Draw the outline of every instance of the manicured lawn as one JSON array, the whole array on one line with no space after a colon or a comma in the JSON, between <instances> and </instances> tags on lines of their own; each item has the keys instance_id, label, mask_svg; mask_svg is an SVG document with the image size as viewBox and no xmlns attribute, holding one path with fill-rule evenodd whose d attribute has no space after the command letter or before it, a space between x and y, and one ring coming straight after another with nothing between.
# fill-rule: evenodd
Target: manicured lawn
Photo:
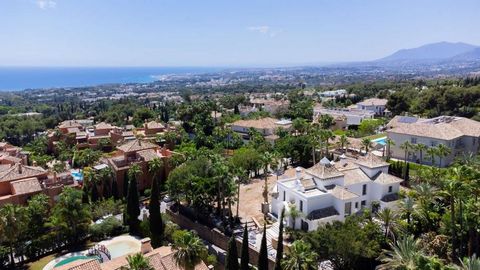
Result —
<instances>
[{"instance_id":1,"label":"manicured lawn","mask_svg":"<svg viewBox=\"0 0 480 270\"><path fill-rule=\"evenodd\" d=\"M54 254L47 256L40 259L36 261L29 264L28 265L29 269L34 270L42 270L44 266L50 262L50 261L54 259L56 255Z\"/></svg>"}]
</instances>

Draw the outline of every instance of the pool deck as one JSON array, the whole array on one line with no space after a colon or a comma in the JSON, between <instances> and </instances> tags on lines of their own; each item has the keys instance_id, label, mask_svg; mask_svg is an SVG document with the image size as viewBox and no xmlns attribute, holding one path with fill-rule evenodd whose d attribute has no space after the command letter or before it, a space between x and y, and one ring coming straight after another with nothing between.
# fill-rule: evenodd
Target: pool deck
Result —
<instances>
[{"instance_id":1,"label":"pool deck","mask_svg":"<svg viewBox=\"0 0 480 270\"><path fill-rule=\"evenodd\" d=\"M56 258L48 263L48 264L44 266L43 270L50 270L54 269L55 265L60 262L66 259L77 256L87 256L88 251L86 250L84 251L68 253L59 257Z\"/></svg>"}]
</instances>

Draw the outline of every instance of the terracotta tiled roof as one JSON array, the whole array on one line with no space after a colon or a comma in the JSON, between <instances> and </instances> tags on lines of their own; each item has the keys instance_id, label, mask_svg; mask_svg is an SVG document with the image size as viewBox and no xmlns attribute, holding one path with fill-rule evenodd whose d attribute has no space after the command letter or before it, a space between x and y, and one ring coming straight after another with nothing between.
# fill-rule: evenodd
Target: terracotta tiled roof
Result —
<instances>
[{"instance_id":1,"label":"terracotta tiled roof","mask_svg":"<svg viewBox=\"0 0 480 270\"><path fill-rule=\"evenodd\" d=\"M392 175L381 172L373 178L376 183L383 184L391 184L400 183L404 180L402 179Z\"/></svg>"},{"instance_id":2,"label":"terracotta tiled roof","mask_svg":"<svg viewBox=\"0 0 480 270\"><path fill-rule=\"evenodd\" d=\"M320 163L322 162L319 162L312 167L308 169L305 170L305 172L316 177L324 180L327 179L331 178L340 177L344 175L343 173L338 170L335 166L331 165L325 165Z\"/></svg>"},{"instance_id":3,"label":"terracotta tiled roof","mask_svg":"<svg viewBox=\"0 0 480 270\"><path fill-rule=\"evenodd\" d=\"M231 124L234 126L239 126L248 128L265 129L274 129L280 126L275 123L281 120L268 117L265 117L267 118L263 118L254 120L238 120Z\"/></svg>"},{"instance_id":4,"label":"terracotta tiled roof","mask_svg":"<svg viewBox=\"0 0 480 270\"><path fill-rule=\"evenodd\" d=\"M386 105L388 100L386 99L370 98L371 99L367 99L361 102L358 102L357 104L365 106L384 106Z\"/></svg>"},{"instance_id":5,"label":"terracotta tiled roof","mask_svg":"<svg viewBox=\"0 0 480 270\"><path fill-rule=\"evenodd\" d=\"M124 152L134 152L149 149L158 147L158 145L146 141L138 140L140 139L136 139L127 142L117 147L120 150Z\"/></svg>"},{"instance_id":6,"label":"terracotta tiled roof","mask_svg":"<svg viewBox=\"0 0 480 270\"><path fill-rule=\"evenodd\" d=\"M83 126L80 123L75 120L67 120L65 121L64 121L59 124L59 128L66 128L79 127Z\"/></svg>"},{"instance_id":7,"label":"terracotta tiled roof","mask_svg":"<svg viewBox=\"0 0 480 270\"><path fill-rule=\"evenodd\" d=\"M151 122L146 123L146 128L151 129L161 129L165 128L164 125L158 122L154 121L149 121Z\"/></svg>"},{"instance_id":8,"label":"terracotta tiled roof","mask_svg":"<svg viewBox=\"0 0 480 270\"><path fill-rule=\"evenodd\" d=\"M137 154L141 157L147 162L159 157L154 149L148 149L146 150L138 151Z\"/></svg>"},{"instance_id":9,"label":"terracotta tiled roof","mask_svg":"<svg viewBox=\"0 0 480 270\"><path fill-rule=\"evenodd\" d=\"M3 172L7 170L11 167L11 164L0 164L0 176L2 173Z\"/></svg>"},{"instance_id":10,"label":"terracotta tiled roof","mask_svg":"<svg viewBox=\"0 0 480 270\"><path fill-rule=\"evenodd\" d=\"M417 121L416 123L400 125L387 131L391 133L403 134L415 136L433 138L445 140L451 140L463 136L472 136L476 137L480 136L480 122L466 118L460 117L441 116L436 118Z\"/></svg>"},{"instance_id":11,"label":"terracotta tiled roof","mask_svg":"<svg viewBox=\"0 0 480 270\"><path fill-rule=\"evenodd\" d=\"M40 184L37 178L27 178L29 179L24 179L11 182L12 192L12 193L16 195L21 194L26 194L41 191L42 189Z\"/></svg>"},{"instance_id":12,"label":"terracotta tiled roof","mask_svg":"<svg viewBox=\"0 0 480 270\"><path fill-rule=\"evenodd\" d=\"M37 176L46 173L46 171L40 167L28 166L23 165L17 163L9 168L9 169L1 173L0 174L0 182L9 181L19 179L29 178Z\"/></svg>"},{"instance_id":13,"label":"terracotta tiled roof","mask_svg":"<svg viewBox=\"0 0 480 270\"><path fill-rule=\"evenodd\" d=\"M8 160L13 162L15 163L19 163L23 160L20 158L8 155L4 155L0 157L0 159Z\"/></svg>"},{"instance_id":14,"label":"terracotta tiled roof","mask_svg":"<svg viewBox=\"0 0 480 270\"><path fill-rule=\"evenodd\" d=\"M347 200L359 197L358 195L350 191L343 187L336 185L331 189L328 192L337 198L343 200Z\"/></svg>"},{"instance_id":15,"label":"terracotta tiled roof","mask_svg":"<svg viewBox=\"0 0 480 270\"><path fill-rule=\"evenodd\" d=\"M363 166L371 168L374 168L388 166L389 164L380 157L379 157L375 155L371 152L369 152L366 156L362 156L358 158L355 162L356 163Z\"/></svg>"},{"instance_id":16,"label":"terracotta tiled roof","mask_svg":"<svg viewBox=\"0 0 480 270\"><path fill-rule=\"evenodd\" d=\"M108 123L102 122L99 123L95 125L95 129L111 129L115 128L115 127Z\"/></svg>"},{"instance_id":17,"label":"terracotta tiled roof","mask_svg":"<svg viewBox=\"0 0 480 270\"><path fill-rule=\"evenodd\" d=\"M102 269L98 260L94 259L89 259L85 260L81 259L82 260L77 260L67 264L59 267L55 267L54 270L102 270Z\"/></svg>"},{"instance_id":18,"label":"terracotta tiled roof","mask_svg":"<svg viewBox=\"0 0 480 270\"><path fill-rule=\"evenodd\" d=\"M347 186L355 184L362 183L370 182L371 180L360 168L356 168L354 169L346 170L342 171L344 174L344 185Z\"/></svg>"}]
</instances>

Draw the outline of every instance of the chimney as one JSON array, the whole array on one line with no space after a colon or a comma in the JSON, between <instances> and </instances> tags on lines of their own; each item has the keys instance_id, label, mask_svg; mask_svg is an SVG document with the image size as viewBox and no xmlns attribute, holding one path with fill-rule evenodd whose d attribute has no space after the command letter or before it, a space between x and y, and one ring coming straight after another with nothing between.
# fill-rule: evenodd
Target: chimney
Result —
<instances>
[{"instance_id":1,"label":"chimney","mask_svg":"<svg viewBox=\"0 0 480 270\"><path fill-rule=\"evenodd\" d=\"M302 169L299 167L298 167L295 169L296 173L296 178L299 179L301 178Z\"/></svg>"},{"instance_id":2,"label":"chimney","mask_svg":"<svg viewBox=\"0 0 480 270\"><path fill-rule=\"evenodd\" d=\"M53 180L56 184L57 180L57 173L55 170L53 173Z\"/></svg>"},{"instance_id":3,"label":"chimney","mask_svg":"<svg viewBox=\"0 0 480 270\"><path fill-rule=\"evenodd\" d=\"M153 250L152 246L151 245L151 239L147 237L148 238L145 238L141 239L141 253L144 254L145 254Z\"/></svg>"},{"instance_id":4,"label":"chimney","mask_svg":"<svg viewBox=\"0 0 480 270\"><path fill-rule=\"evenodd\" d=\"M20 162L18 165L18 173L21 174L22 174L23 170L22 165Z\"/></svg>"}]
</instances>

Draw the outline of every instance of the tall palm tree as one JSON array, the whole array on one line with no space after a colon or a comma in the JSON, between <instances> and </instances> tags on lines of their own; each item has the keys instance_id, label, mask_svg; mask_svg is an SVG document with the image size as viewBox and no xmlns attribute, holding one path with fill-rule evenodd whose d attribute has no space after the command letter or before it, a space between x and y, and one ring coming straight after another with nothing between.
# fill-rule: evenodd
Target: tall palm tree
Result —
<instances>
[{"instance_id":1,"label":"tall palm tree","mask_svg":"<svg viewBox=\"0 0 480 270\"><path fill-rule=\"evenodd\" d=\"M391 250L383 250L381 254L378 259L383 263L375 268L378 270L403 269L408 270L412 270L417 269L416 261L420 254L418 246L418 240L414 240L414 236L410 235L409 236L405 236L394 243L390 244Z\"/></svg>"},{"instance_id":2,"label":"tall palm tree","mask_svg":"<svg viewBox=\"0 0 480 270\"><path fill-rule=\"evenodd\" d=\"M289 252L282 262L282 268L285 270L311 270L318 269L317 254L311 250L310 244L301 240L297 240L293 242Z\"/></svg>"},{"instance_id":3,"label":"tall palm tree","mask_svg":"<svg viewBox=\"0 0 480 270\"><path fill-rule=\"evenodd\" d=\"M397 222L398 218L394 211L393 211L389 208L384 208L377 213L377 217L380 219L383 224L383 225L385 232L384 237L386 238L391 235L393 239L394 237L394 231L396 230L397 226Z\"/></svg>"},{"instance_id":4,"label":"tall palm tree","mask_svg":"<svg viewBox=\"0 0 480 270\"><path fill-rule=\"evenodd\" d=\"M439 158L439 166L442 167L442 158L446 157L447 156L451 153L451 149L449 148L444 144L440 144L436 147L437 149L437 154Z\"/></svg>"},{"instance_id":5,"label":"tall palm tree","mask_svg":"<svg viewBox=\"0 0 480 270\"><path fill-rule=\"evenodd\" d=\"M457 236L456 215L457 215L455 203L459 194L461 187L462 183L453 179L449 179L443 183L443 187L441 193L444 198L446 198L449 203L450 215L450 221L451 223L450 228L452 243L452 253L455 258L457 255L457 245L458 247Z\"/></svg>"},{"instance_id":6,"label":"tall palm tree","mask_svg":"<svg viewBox=\"0 0 480 270\"><path fill-rule=\"evenodd\" d=\"M346 149L343 149L349 144L348 137L344 134L342 135L341 135L339 140L341 145L342 152L345 153L346 151Z\"/></svg>"},{"instance_id":7,"label":"tall palm tree","mask_svg":"<svg viewBox=\"0 0 480 270\"><path fill-rule=\"evenodd\" d=\"M7 245L9 249L11 266L15 267L14 252L14 247L19 237L24 233L26 225L27 219L27 214L24 208L17 205L10 204L6 204L0 208L0 232L3 230L4 233L0 234L0 240L4 241Z\"/></svg>"},{"instance_id":8,"label":"tall palm tree","mask_svg":"<svg viewBox=\"0 0 480 270\"><path fill-rule=\"evenodd\" d=\"M387 154L387 160L389 160L391 156L391 146L394 146L395 144L395 143L392 139L388 138L386 138L386 142Z\"/></svg>"},{"instance_id":9,"label":"tall palm tree","mask_svg":"<svg viewBox=\"0 0 480 270\"><path fill-rule=\"evenodd\" d=\"M407 196L401 200L399 206L400 213L407 219L407 223L410 227L411 223L411 219L416 207L415 202L413 198L409 196Z\"/></svg>"},{"instance_id":10,"label":"tall palm tree","mask_svg":"<svg viewBox=\"0 0 480 270\"><path fill-rule=\"evenodd\" d=\"M436 165L435 164L435 158L437 155L437 148L435 147L429 147L426 151L427 156L431 161L432 166Z\"/></svg>"},{"instance_id":11,"label":"tall palm tree","mask_svg":"<svg viewBox=\"0 0 480 270\"><path fill-rule=\"evenodd\" d=\"M371 148L372 143L371 139L367 138L363 138L365 139L362 139L361 143L362 145L365 149L365 153L367 154L369 150L370 146Z\"/></svg>"},{"instance_id":12,"label":"tall palm tree","mask_svg":"<svg viewBox=\"0 0 480 270\"><path fill-rule=\"evenodd\" d=\"M263 195L264 197L264 202L267 203L268 203L268 170L270 165L272 164L274 156L273 154L269 152L266 152L262 155L261 160L262 164L264 168L264 182L265 180L264 187Z\"/></svg>"},{"instance_id":13,"label":"tall palm tree","mask_svg":"<svg viewBox=\"0 0 480 270\"><path fill-rule=\"evenodd\" d=\"M425 144L420 143L418 144L413 145L415 146L415 150L419 152L420 160L420 162L418 163L422 164L423 162L423 155L428 148Z\"/></svg>"},{"instance_id":14,"label":"tall palm tree","mask_svg":"<svg viewBox=\"0 0 480 270\"><path fill-rule=\"evenodd\" d=\"M176 264L182 267L186 270L193 270L197 264L201 262L202 258L207 252L205 247L203 243L199 237L193 233L187 231L183 231L174 237L172 248L174 251L174 257Z\"/></svg>"},{"instance_id":15,"label":"tall palm tree","mask_svg":"<svg viewBox=\"0 0 480 270\"><path fill-rule=\"evenodd\" d=\"M163 161L159 158L157 157L148 162L148 165L149 171L152 175L152 179L156 179L159 174L161 173L161 169L163 168Z\"/></svg>"},{"instance_id":16,"label":"tall palm tree","mask_svg":"<svg viewBox=\"0 0 480 270\"><path fill-rule=\"evenodd\" d=\"M303 216L303 212L297 209L296 204L290 204L289 207L287 215L291 218L293 223L292 228L294 231L296 226L296 221L299 217Z\"/></svg>"},{"instance_id":17,"label":"tall palm tree","mask_svg":"<svg viewBox=\"0 0 480 270\"><path fill-rule=\"evenodd\" d=\"M127 256L127 258L128 266L124 266L120 268L122 269L129 270L154 270L154 267L152 267L148 259L144 257L141 253L137 253L137 254Z\"/></svg>"},{"instance_id":18,"label":"tall palm tree","mask_svg":"<svg viewBox=\"0 0 480 270\"><path fill-rule=\"evenodd\" d=\"M410 153L413 148L413 145L408 141L406 141L400 145L400 148L405 151L404 159L406 165L407 162L408 154Z\"/></svg>"}]
</instances>

